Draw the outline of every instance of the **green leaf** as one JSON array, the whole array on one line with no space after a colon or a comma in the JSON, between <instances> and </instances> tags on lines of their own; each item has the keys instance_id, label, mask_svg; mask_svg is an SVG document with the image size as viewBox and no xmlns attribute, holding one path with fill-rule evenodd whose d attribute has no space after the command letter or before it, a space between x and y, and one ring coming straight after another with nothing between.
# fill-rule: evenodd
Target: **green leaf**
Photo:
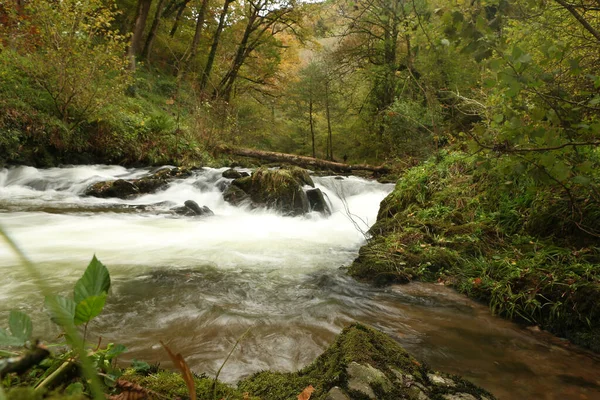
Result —
<instances>
[{"instance_id":1,"label":"green leaf","mask_svg":"<svg viewBox=\"0 0 600 400\"><path fill-rule=\"evenodd\" d=\"M19 311L11 310L9 317L9 327L11 332L13 336L25 342L30 339L32 332L32 321L28 315Z\"/></svg>"},{"instance_id":2,"label":"green leaf","mask_svg":"<svg viewBox=\"0 0 600 400\"><path fill-rule=\"evenodd\" d=\"M86 298L81 301L76 305L74 319L75 325L79 325L87 323L97 316L101 313L104 307L106 299L106 293L103 293L98 296L90 296Z\"/></svg>"},{"instance_id":3,"label":"green leaf","mask_svg":"<svg viewBox=\"0 0 600 400\"><path fill-rule=\"evenodd\" d=\"M5 330L0 328L0 346L23 346L25 343L25 341L19 338L12 336Z\"/></svg>"},{"instance_id":4,"label":"green leaf","mask_svg":"<svg viewBox=\"0 0 600 400\"><path fill-rule=\"evenodd\" d=\"M589 161L585 161L577 166L577 170L583 173L589 174L590 173L594 170L594 163L588 160Z\"/></svg>"},{"instance_id":5,"label":"green leaf","mask_svg":"<svg viewBox=\"0 0 600 400\"><path fill-rule=\"evenodd\" d=\"M495 86L496 86L497 81L494 79L490 78L486 78L483 82L483 86L486 88L492 88Z\"/></svg>"},{"instance_id":6,"label":"green leaf","mask_svg":"<svg viewBox=\"0 0 600 400\"><path fill-rule=\"evenodd\" d=\"M583 176L579 175L572 178L573 183L579 184L583 186L588 186L591 184L592 180L590 178Z\"/></svg>"},{"instance_id":7,"label":"green leaf","mask_svg":"<svg viewBox=\"0 0 600 400\"><path fill-rule=\"evenodd\" d=\"M56 295L47 296L45 300L45 304L50 312L52 321L61 326L73 325L74 321L74 317L75 313L76 305L74 301L68 298L62 296Z\"/></svg>"},{"instance_id":8,"label":"green leaf","mask_svg":"<svg viewBox=\"0 0 600 400\"><path fill-rule=\"evenodd\" d=\"M131 365L134 370L139 373L140 372L148 372L151 368L151 367L147 362L134 359Z\"/></svg>"},{"instance_id":9,"label":"green leaf","mask_svg":"<svg viewBox=\"0 0 600 400\"><path fill-rule=\"evenodd\" d=\"M507 92L507 95L512 98L512 97L516 97L520 92L522 88L520 84L516 81L511 83L509 88Z\"/></svg>"},{"instance_id":10,"label":"green leaf","mask_svg":"<svg viewBox=\"0 0 600 400\"><path fill-rule=\"evenodd\" d=\"M531 55L527 53L523 54L515 61L517 61L523 64L527 64L531 62L533 60Z\"/></svg>"},{"instance_id":11,"label":"green leaf","mask_svg":"<svg viewBox=\"0 0 600 400\"><path fill-rule=\"evenodd\" d=\"M82 395L84 392L84 387L82 383L80 382L75 382L66 387L65 392L65 394L71 396L78 395Z\"/></svg>"},{"instance_id":12,"label":"green leaf","mask_svg":"<svg viewBox=\"0 0 600 400\"><path fill-rule=\"evenodd\" d=\"M497 72L502 68L504 64L502 60L500 59L494 59L490 61L489 68L493 71Z\"/></svg>"},{"instance_id":13,"label":"green leaf","mask_svg":"<svg viewBox=\"0 0 600 400\"><path fill-rule=\"evenodd\" d=\"M553 167L550 172L556 179L562 182L566 181L569 177L571 173L571 169L568 165L561 161L557 161Z\"/></svg>"},{"instance_id":14,"label":"green leaf","mask_svg":"<svg viewBox=\"0 0 600 400\"><path fill-rule=\"evenodd\" d=\"M77 282L74 289L74 299L77 304L83 300L91 296L98 296L103 293L107 293L110 287L111 282L109 273L106 267L94 256L83 275Z\"/></svg>"},{"instance_id":15,"label":"green leaf","mask_svg":"<svg viewBox=\"0 0 600 400\"><path fill-rule=\"evenodd\" d=\"M111 360L123 353L127 351L127 348L122 344L118 344L113 346L110 343L107 347L106 359L110 361Z\"/></svg>"}]
</instances>

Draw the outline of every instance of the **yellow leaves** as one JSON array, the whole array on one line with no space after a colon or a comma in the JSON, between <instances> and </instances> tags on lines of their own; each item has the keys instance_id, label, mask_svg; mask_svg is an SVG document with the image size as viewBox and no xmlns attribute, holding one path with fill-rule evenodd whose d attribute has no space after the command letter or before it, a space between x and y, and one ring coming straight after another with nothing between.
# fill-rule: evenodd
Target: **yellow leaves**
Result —
<instances>
[{"instance_id":1,"label":"yellow leaves","mask_svg":"<svg viewBox=\"0 0 600 400\"><path fill-rule=\"evenodd\" d=\"M298 396L298 400L309 400L311 396L315 389L314 388L312 385L310 385L304 389Z\"/></svg>"}]
</instances>

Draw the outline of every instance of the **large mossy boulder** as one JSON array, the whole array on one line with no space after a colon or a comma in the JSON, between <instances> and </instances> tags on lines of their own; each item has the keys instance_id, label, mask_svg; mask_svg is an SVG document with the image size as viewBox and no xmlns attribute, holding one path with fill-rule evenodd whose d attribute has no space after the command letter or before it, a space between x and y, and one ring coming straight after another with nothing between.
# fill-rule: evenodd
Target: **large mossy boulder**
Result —
<instances>
[{"instance_id":1,"label":"large mossy boulder","mask_svg":"<svg viewBox=\"0 0 600 400\"><path fill-rule=\"evenodd\" d=\"M122 179L97 182L86 189L83 195L104 198L117 198L126 199L134 197L141 194L153 193L166 188L170 181L177 178L184 178L191 175L191 171L187 168L165 168L147 176L137 179L126 180Z\"/></svg>"},{"instance_id":2,"label":"large mossy boulder","mask_svg":"<svg viewBox=\"0 0 600 400\"><path fill-rule=\"evenodd\" d=\"M314 389L311 400L327 400L400 399L490 400L495 398L486 391L459 377L433 371L415 359L390 337L372 328L356 323L344 329L331 346L309 366L302 370L294 373L284 373L267 371L258 373L238 383L238 388L242 391L263 399L276 400L298 399L298 394L311 385Z\"/></svg>"},{"instance_id":3,"label":"large mossy boulder","mask_svg":"<svg viewBox=\"0 0 600 400\"><path fill-rule=\"evenodd\" d=\"M232 204L237 205L244 201L249 201L255 207L264 207L277 210L287 215L302 215L310 211L310 207L307 196L303 189L304 185L315 186L307 170L295 167L289 168L276 169L258 168L251 176L235 179L223 195L225 200Z\"/></svg>"}]
</instances>

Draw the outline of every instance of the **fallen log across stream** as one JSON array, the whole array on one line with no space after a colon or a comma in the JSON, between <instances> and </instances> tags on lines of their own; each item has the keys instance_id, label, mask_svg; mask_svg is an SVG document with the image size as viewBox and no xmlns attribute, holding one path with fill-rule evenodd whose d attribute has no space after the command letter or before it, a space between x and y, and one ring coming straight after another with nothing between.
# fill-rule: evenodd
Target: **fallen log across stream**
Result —
<instances>
[{"instance_id":1,"label":"fallen log across stream","mask_svg":"<svg viewBox=\"0 0 600 400\"><path fill-rule=\"evenodd\" d=\"M239 156L251 157L273 162L285 162L305 168L310 169L328 169L335 172L344 173L350 173L354 171L368 171L382 174L390 172L390 167L384 165L380 166L375 166L363 164L348 164L325 160L310 157L284 153L257 150L253 149L224 146L219 146L218 151L225 153L233 154Z\"/></svg>"}]
</instances>

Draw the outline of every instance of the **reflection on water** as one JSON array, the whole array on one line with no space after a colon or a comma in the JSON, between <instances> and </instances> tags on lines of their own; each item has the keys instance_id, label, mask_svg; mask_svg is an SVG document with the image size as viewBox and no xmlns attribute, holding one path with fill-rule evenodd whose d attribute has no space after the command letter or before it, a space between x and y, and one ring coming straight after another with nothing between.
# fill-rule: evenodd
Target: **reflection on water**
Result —
<instances>
[{"instance_id":1,"label":"reflection on water","mask_svg":"<svg viewBox=\"0 0 600 400\"><path fill-rule=\"evenodd\" d=\"M222 170L204 169L189 178L172 183L165 191L131 200L85 198L80 195L89 184L104 179L137 177L148 171L106 166L86 166L45 170L26 168L0 171L0 221L38 264L52 290L67 294L94 252L108 266L114 281L105 311L90 327L93 336L102 336L104 342L119 342L130 348L122 363L136 358L171 365L158 341L165 341L176 351L182 353L195 372L215 373L239 337L250 327L250 332L223 369L221 377L230 383L259 370L270 369L293 371L308 364L331 343L336 334L352 320L370 324L392 335L413 354L436 369L460 374L504 399L600 399L599 361L591 355L566 347L557 339L524 329L490 315L486 307L472 302L443 286L423 284L376 288L349 279L339 267L351 263L364 239L353 223L373 224L379 203L392 188L357 178L318 178L315 183L329 196L334 212L328 219L316 214L298 218L283 217L271 212L232 207L223 202L220 190L230 182L221 177ZM28 276L21 270L8 249L0 245L0 321L5 321L10 308L19 308L34 315L36 335L51 341L57 332L45 315L40 297ZM210 207L217 215L209 218L182 218L125 210L119 207L158 203L181 205L188 198ZM346 215L344 202L355 216L353 221Z\"/></svg>"}]
</instances>

